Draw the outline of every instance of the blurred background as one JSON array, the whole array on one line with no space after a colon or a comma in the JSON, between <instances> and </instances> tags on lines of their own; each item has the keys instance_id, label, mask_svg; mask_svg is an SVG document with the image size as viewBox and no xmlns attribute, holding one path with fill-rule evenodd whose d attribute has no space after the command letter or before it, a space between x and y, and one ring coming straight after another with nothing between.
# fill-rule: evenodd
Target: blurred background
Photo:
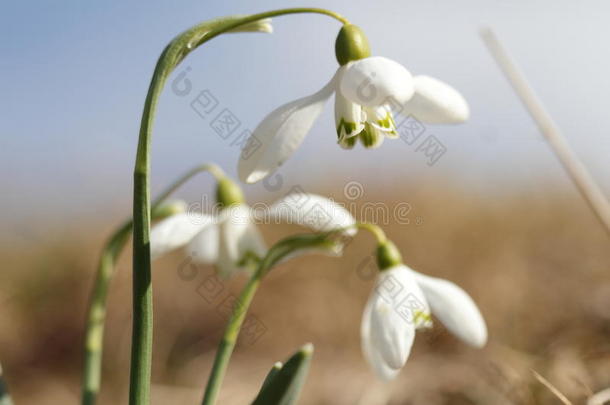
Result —
<instances>
[{"instance_id":1,"label":"blurred background","mask_svg":"<svg viewBox=\"0 0 610 405\"><path fill-rule=\"evenodd\" d=\"M131 212L132 172L141 111L153 67L162 48L176 34L199 21L228 14L245 14L283 7L316 6L336 10L366 30L374 54L396 59L414 73L435 76L458 88L470 103L472 120L461 126L426 126L420 140L435 138L445 151L433 163L414 142L388 141L379 149L345 151L336 147L332 101L294 157L266 182L244 187L250 203L272 201L296 188L333 197L363 219L372 203L381 204L391 213L406 205L401 221L376 217L402 250L407 264L425 273L450 279L465 288L479 305L489 325L490 342L483 350L471 350L446 333L438 321L433 330L418 334L412 356L397 380L390 384L377 383L360 354L358 323L372 285L370 256L373 241L364 235L350 245L341 259L312 256L296 259L275 270L263 284L252 310L265 332L256 339L244 339L238 346L223 389L221 404L243 404L252 399L269 367L308 341L317 348L301 404L548 404L559 401L533 374L537 371L575 404L610 386L610 240L575 189L483 45L477 30L490 25L496 32L606 194L610 196L610 121L607 114L610 62L607 52L609 3L601 1L379 1L336 1L283 1L206 3L202 2L5 2L0 13L0 111L0 184L3 200L0 216L0 250L5 262L0 277L0 360L16 403L66 404L78 402L82 333L88 292L103 241ZM278 105L319 90L335 71L334 41L339 25L324 16L300 15L275 19L273 35L237 34L216 39L183 61L161 97L153 141L153 194L192 166L213 160L235 175L240 135ZM179 252L155 264L155 344L152 403L198 403L226 317L220 309L225 298L238 293L244 279L223 283L220 298L210 300L200 288L213 269L201 266L188 280L181 273L185 257ZM101 403L125 402L127 393L131 315L130 252L127 248L112 286L106 333ZM199 202L214 189L210 179L201 175L176 195L190 202ZM226 139L216 133L213 120L226 110L240 123ZM199 114L191 105L202 93L214 98L218 107L208 114ZM262 229L269 244L297 229L266 224ZM172 90L173 80L182 72L192 85L188 93Z\"/></svg>"}]
</instances>

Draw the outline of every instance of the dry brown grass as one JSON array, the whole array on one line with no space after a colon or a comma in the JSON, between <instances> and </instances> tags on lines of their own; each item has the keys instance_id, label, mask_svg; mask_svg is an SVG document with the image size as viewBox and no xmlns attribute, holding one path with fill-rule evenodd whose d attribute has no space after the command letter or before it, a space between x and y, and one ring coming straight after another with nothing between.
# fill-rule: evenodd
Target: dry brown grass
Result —
<instances>
[{"instance_id":1,"label":"dry brown grass","mask_svg":"<svg viewBox=\"0 0 610 405\"><path fill-rule=\"evenodd\" d=\"M535 193L511 193L501 196L477 195L436 185L434 189L405 190L376 200L388 202L407 201L413 205L412 217L421 216L423 224L390 225L386 231L402 250L407 264L420 271L453 280L470 292L482 310L490 329L490 343L482 350L470 349L453 338L437 323L432 331L419 333L409 363L393 384L378 383L367 369L359 349L359 325L361 313L372 283L362 270L373 245L367 235L350 244L343 259L310 256L294 260L272 271L256 298L252 309L267 331L254 345L244 341L238 346L223 389L221 404L245 404L251 399L270 365L307 341L314 342L317 351L301 404L555 404L560 400L534 377L534 369L575 404L584 403L591 394L610 386L610 253L608 238L574 191L540 190ZM76 402L79 395L80 344L86 299L101 242L109 230L106 222L93 236L94 221L48 237L39 243L4 244L5 267L0 280L0 354L9 384L17 403L63 404ZM183 257L178 253L158 263L155 270L155 347L153 377L153 403L198 403L224 320L216 309L223 299L207 302L196 290L211 268L200 268L194 280L183 280L176 269ZM113 286L107 329L102 403L124 402L127 391L130 327L130 290L129 257L126 253ZM269 240L277 239L294 228L264 226ZM222 296L238 292L242 279L226 283Z\"/></svg>"}]
</instances>

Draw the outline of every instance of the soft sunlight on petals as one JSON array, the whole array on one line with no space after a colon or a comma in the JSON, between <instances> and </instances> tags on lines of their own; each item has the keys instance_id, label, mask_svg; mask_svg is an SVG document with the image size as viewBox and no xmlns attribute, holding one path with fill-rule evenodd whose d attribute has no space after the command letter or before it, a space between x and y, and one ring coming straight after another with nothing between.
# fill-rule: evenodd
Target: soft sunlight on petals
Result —
<instances>
[{"instance_id":1,"label":"soft sunlight on petals","mask_svg":"<svg viewBox=\"0 0 610 405\"><path fill-rule=\"evenodd\" d=\"M487 330L485 322L477 306L469 295L461 288L455 284L449 281L420 274L413 271L414 276L424 293L433 313L447 328L451 332L466 343L475 347L480 347L484 346L487 340Z\"/></svg>"},{"instance_id":2,"label":"soft sunlight on petals","mask_svg":"<svg viewBox=\"0 0 610 405\"><path fill-rule=\"evenodd\" d=\"M414 92L413 77L401 64L386 58L377 56L363 59L347 64L339 85L341 93L352 102L369 107L377 107L391 102L404 103L412 97Z\"/></svg>"},{"instance_id":3,"label":"soft sunlight on petals","mask_svg":"<svg viewBox=\"0 0 610 405\"><path fill-rule=\"evenodd\" d=\"M357 232L354 226L356 221L352 215L341 205L327 198L315 194L303 193L294 193L286 196L272 204L264 215L276 222L281 222L301 225L316 231L324 232L342 228L346 228L344 234L353 235Z\"/></svg>"},{"instance_id":4,"label":"soft sunlight on petals","mask_svg":"<svg viewBox=\"0 0 610 405\"><path fill-rule=\"evenodd\" d=\"M469 108L468 104L462 95L452 87L445 83L437 79L427 76L420 75L414 78L415 86L415 93L411 99L404 104L403 114L413 116L418 120L425 123L438 124L445 124L464 123L469 117Z\"/></svg>"},{"instance_id":5,"label":"soft sunlight on petals","mask_svg":"<svg viewBox=\"0 0 610 405\"><path fill-rule=\"evenodd\" d=\"M403 367L409 356L416 329L429 326L429 308L423 293L407 267L403 265L398 265L386 270L381 271L373 291L366 306L361 327L362 343L365 356L376 373L383 379L390 379Z\"/></svg>"},{"instance_id":6,"label":"soft sunlight on petals","mask_svg":"<svg viewBox=\"0 0 610 405\"><path fill-rule=\"evenodd\" d=\"M371 333L371 319L372 311L375 301L369 300L364 311L361 326L361 344L364 357L378 377L385 381L389 381L395 378L400 371L400 368L393 368L389 367L382 357L377 346L373 344ZM410 340L406 340L406 344L412 345L416 333L412 333Z\"/></svg>"},{"instance_id":7,"label":"soft sunlight on petals","mask_svg":"<svg viewBox=\"0 0 610 405\"><path fill-rule=\"evenodd\" d=\"M310 96L302 98L284 105L271 112L258 126L254 131L245 150L241 155L238 166L239 179L247 183L254 183L262 179L280 166L300 145L322 111L326 102L334 90L334 76L329 83L316 93Z\"/></svg>"}]
</instances>

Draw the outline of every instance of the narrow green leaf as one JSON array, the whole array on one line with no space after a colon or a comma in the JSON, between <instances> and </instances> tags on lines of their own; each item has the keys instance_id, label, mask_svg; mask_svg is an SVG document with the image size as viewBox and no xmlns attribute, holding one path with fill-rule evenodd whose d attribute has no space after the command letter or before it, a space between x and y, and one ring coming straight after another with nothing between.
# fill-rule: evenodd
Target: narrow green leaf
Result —
<instances>
[{"instance_id":1,"label":"narrow green leaf","mask_svg":"<svg viewBox=\"0 0 610 405\"><path fill-rule=\"evenodd\" d=\"M290 405L295 404L307 377L309 367L313 353L313 345L310 343L305 345L289 359L286 362L279 370L275 371L272 369L264 382L260 392L252 404L253 405Z\"/></svg>"}]
</instances>

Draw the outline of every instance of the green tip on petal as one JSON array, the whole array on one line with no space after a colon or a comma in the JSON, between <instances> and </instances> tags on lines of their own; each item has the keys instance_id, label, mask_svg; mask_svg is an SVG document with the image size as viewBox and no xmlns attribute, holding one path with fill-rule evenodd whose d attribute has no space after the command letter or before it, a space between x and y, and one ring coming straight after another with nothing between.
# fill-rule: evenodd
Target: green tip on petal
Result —
<instances>
[{"instance_id":1,"label":"green tip on petal","mask_svg":"<svg viewBox=\"0 0 610 405\"><path fill-rule=\"evenodd\" d=\"M364 129L358 136L360 140L365 148L376 148L380 146L383 141L383 135L380 134L379 131L376 131L371 124L367 122Z\"/></svg>"},{"instance_id":2,"label":"green tip on petal","mask_svg":"<svg viewBox=\"0 0 610 405\"><path fill-rule=\"evenodd\" d=\"M342 66L349 62L369 57L371 55L368 40L362 29L355 25L351 24L345 24L340 30L335 43L335 52L338 63Z\"/></svg>"},{"instance_id":3,"label":"green tip on petal","mask_svg":"<svg viewBox=\"0 0 610 405\"><path fill-rule=\"evenodd\" d=\"M348 122L341 118L341 119L338 126L337 127L337 134L340 140L341 140L342 137L351 137L354 132L356 132L358 126L359 125L353 122Z\"/></svg>"},{"instance_id":4,"label":"green tip on petal","mask_svg":"<svg viewBox=\"0 0 610 405\"><path fill-rule=\"evenodd\" d=\"M343 138L338 141L340 146L345 149L353 149L356 144L358 137L359 136L346 137L344 136Z\"/></svg>"}]
</instances>

